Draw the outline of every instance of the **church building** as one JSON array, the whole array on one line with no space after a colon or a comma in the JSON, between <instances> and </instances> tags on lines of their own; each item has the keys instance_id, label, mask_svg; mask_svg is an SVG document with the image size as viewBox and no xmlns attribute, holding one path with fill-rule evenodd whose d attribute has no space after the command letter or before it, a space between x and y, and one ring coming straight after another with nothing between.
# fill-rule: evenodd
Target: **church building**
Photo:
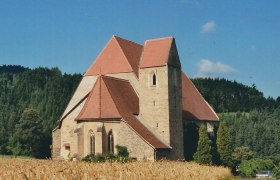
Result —
<instances>
[{"instance_id":1,"label":"church building","mask_svg":"<svg viewBox=\"0 0 280 180\"><path fill-rule=\"evenodd\" d=\"M207 125L208 132L212 132L219 119L217 115L212 108L204 99L191 81L182 70L180 61L176 46L175 39L171 37L147 40L143 45L114 36L109 41L83 76L81 81L60 119L59 124L53 131L53 137L52 154L53 158L63 158L67 159L73 157L81 158L89 154L99 154L116 153L116 145L126 146L130 156L139 159L156 160L164 158L172 160L185 159L185 154L190 150L187 146L189 137L186 131L188 124L194 124L199 125L203 123Z\"/></svg>"}]
</instances>

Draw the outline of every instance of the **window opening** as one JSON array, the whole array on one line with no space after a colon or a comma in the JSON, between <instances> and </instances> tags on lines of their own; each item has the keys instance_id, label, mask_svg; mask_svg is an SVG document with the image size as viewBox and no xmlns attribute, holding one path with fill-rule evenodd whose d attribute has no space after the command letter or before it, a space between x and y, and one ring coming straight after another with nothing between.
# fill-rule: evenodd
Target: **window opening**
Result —
<instances>
[{"instance_id":1,"label":"window opening","mask_svg":"<svg viewBox=\"0 0 280 180\"><path fill-rule=\"evenodd\" d=\"M90 135L90 140L89 138L90 142L90 154L95 154L95 137L93 132L91 130Z\"/></svg>"},{"instance_id":2,"label":"window opening","mask_svg":"<svg viewBox=\"0 0 280 180\"><path fill-rule=\"evenodd\" d=\"M152 85L156 85L156 76L157 75L153 74L152 79Z\"/></svg>"},{"instance_id":3,"label":"window opening","mask_svg":"<svg viewBox=\"0 0 280 180\"><path fill-rule=\"evenodd\" d=\"M108 135L108 152L112 154L114 153L114 139L112 131L110 131Z\"/></svg>"}]
</instances>

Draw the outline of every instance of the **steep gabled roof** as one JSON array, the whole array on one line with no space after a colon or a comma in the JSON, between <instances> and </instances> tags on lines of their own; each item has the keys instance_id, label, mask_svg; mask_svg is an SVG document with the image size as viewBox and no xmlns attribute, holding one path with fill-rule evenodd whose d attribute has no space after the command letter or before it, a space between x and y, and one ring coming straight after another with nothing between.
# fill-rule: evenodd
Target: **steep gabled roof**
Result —
<instances>
[{"instance_id":1,"label":"steep gabled roof","mask_svg":"<svg viewBox=\"0 0 280 180\"><path fill-rule=\"evenodd\" d=\"M139 114L139 99L129 81L111 77L104 76L100 76L97 80L82 110L76 119L76 121L86 120L105 119L114 119L116 118L123 119L125 123L129 125L136 133L153 147L157 149L160 148L171 148L162 142L150 131L134 116Z\"/></svg>"},{"instance_id":2,"label":"steep gabled roof","mask_svg":"<svg viewBox=\"0 0 280 180\"><path fill-rule=\"evenodd\" d=\"M121 118L121 116L110 94L108 89L105 84L104 79L105 78L99 77L96 82L92 90L89 95L83 108L76 119L77 120L87 120L105 118Z\"/></svg>"},{"instance_id":3,"label":"steep gabled roof","mask_svg":"<svg viewBox=\"0 0 280 180\"><path fill-rule=\"evenodd\" d=\"M90 67L84 75L85 76L91 76L101 74L110 74L119 73L134 72L138 77L138 65L139 63L142 50L142 45L114 36L113 36L104 48Z\"/></svg>"},{"instance_id":4,"label":"steep gabled roof","mask_svg":"<svg viewBox=\"0 0 280 180\"><path fill-rule=\"evenodd\" d=\"M207 103L190 79L188 78L184 72L182 72L182 97L183 111L183 115L184 119L195 120L220 121L217 115L210 105Z\"/></svg>"},{"instance_id":5,"label":"steep gabled roof","mask_svg":"<svg viewBox=\"0 0 280 180\"><path fill-rule=\"evenodd\" d=\"M167 37L165 38L156 39L148 40L146 41L144 47L139 65L139 68L153 67L164 66L171 63L173 64L174 63L175 65L180 67L180 63L178 58L175 56L177 56L177 52L174 38L172 37ZM169 62L170 59L174 60L176 62ZM176 57L174 58L170 58L170 56Z\"/></svg>"},{"instance_id":6,"label":"steep gabled roof","mask_svg":"<svg viewBox=\"0 0 280 180\"><path fill-rule=\"evenodd\" d=\"M120 46L122 50L130 64L135 74L138 76L138 67L139 63L143 48L143 46L141 45L115 36L115 37L119 43Z\"/></svg>"}]
</instances>

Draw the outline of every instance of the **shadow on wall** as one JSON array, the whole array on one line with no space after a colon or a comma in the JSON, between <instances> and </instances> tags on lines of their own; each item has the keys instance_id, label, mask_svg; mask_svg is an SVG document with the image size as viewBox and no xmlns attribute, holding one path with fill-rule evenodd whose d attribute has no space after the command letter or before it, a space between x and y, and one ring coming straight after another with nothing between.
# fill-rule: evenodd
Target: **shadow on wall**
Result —
<instances>
[{"instance_id":1,"label":"shadow on wall","mask_svg":"<svg viewBox=\"0 0 280 180\"><path fill-rule=\"evenodd\" d=\"M184 152L185 160L189 161L192 160L193 160L193 156L196 151L198 143L199 136L198 132L199 130L199 126L194 123L188 123L188 124L184 126Z\"/></svg>"}]
</instances>

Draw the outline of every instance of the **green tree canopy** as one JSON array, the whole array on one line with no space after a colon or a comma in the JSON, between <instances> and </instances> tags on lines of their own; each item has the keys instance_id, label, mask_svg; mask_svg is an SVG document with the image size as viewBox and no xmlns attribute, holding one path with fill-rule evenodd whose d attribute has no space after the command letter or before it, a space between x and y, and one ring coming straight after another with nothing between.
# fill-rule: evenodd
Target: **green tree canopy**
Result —
<instances>
[{"instance_id":1,"label":"green tree canopy","mask_svg":"<svg viewBox=\"0 0 280 180\"><path fill-rule=\"evenodd\" d=\"M267 159L263 159L255 158L257 159L246 160L242 161L239 168L241 175L244 176L250 177L255 176L256 173L260 171L271 170L275 167L275 166L272 161L272 160Z\"/></svg>"},{"instance_id":2,"label":"green tree canopy","mask_svg":"<svg viewBox=\"0 0 280 180\"><path fill-rule=\"evenodd\" d=\"M230 136L228 128L225 122L221 122L219 128L218 127L217 138L217 142L216 140L217 145L217 149L220 159L221 164L227 166L232 166L232 145Z\"/></svg>"},{"instance_id":3,"label":"green tree canopy","mask_svg":"<svg viewBox=\"0 0 280 180\"><path fill-rule=\"evenodd\" d=\"M194 160L199 163L204 164L212 164L212 160L211 149L212 151L211 144L211 140L209 139L206 126L203 124L202 124L199 129L199 138L197 150L195 154L194 155Z\"/></svg>"},{"instance_id":4,"label":"green tree canopy","mask_svg":"<svg viewBox=\"0 0 280 180\"><path fill-rule=\"evenodd\" d=\"M254 152L249 149L251 148L244 146L240 146L242 147L237 147L235 148L233 154L232 152L232 157L234 161L238 163L238 164L242 162L241 161L245 160L249 160L253 158L254 156Z\"/></svg>"},{"instance_id":5,"label":"green tree canopy","mask_svg":"<svg viewBox=\"0 0 280 180\"><path fill-rule=\"evenodd\" d=\"M12 151L14 155L18 155L37 156L40 150L40 147L39 149L41 143L42 137L41 133L43 129L39 115L39 114L36 110L32 109L26 109L23 113L20 119L18 124L16 124L15 128L15 132L13 136L10 138L9 147L11 151Z\"/></svg>"}]
</instances>

